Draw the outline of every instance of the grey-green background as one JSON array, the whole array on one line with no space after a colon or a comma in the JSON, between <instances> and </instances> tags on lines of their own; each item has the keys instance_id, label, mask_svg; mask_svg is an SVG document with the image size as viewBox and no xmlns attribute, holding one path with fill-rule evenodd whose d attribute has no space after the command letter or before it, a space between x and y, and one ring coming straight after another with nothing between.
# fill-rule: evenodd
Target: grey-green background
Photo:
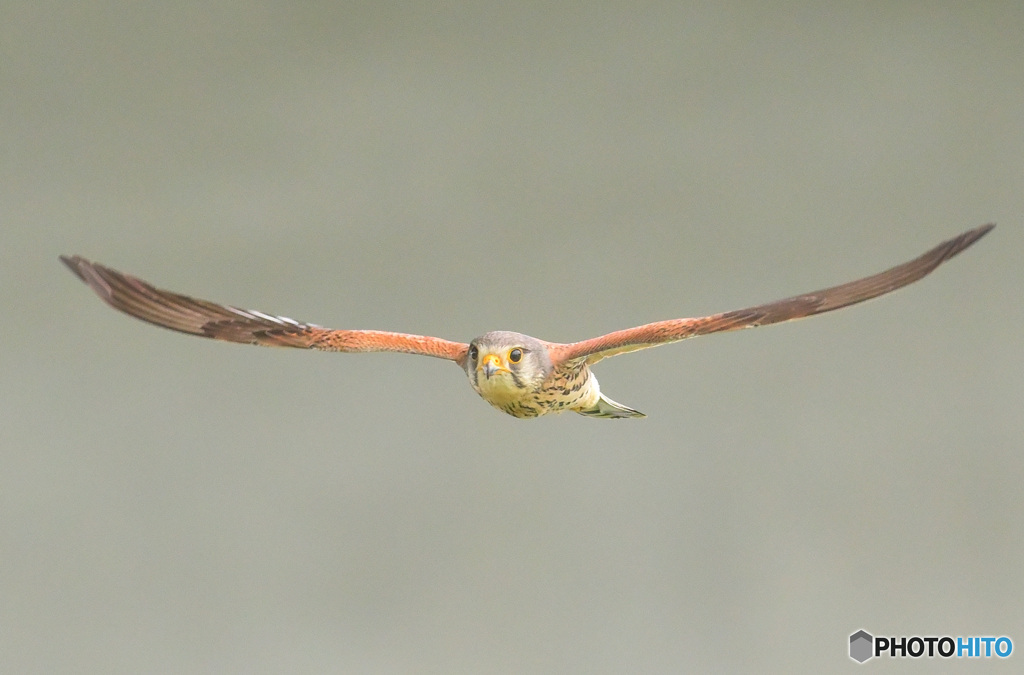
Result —
<instances>
[{"instance_id":1,"label":"grey-green background","mask_svg":"<svg viewBox=\"0 0 1024 675\"><path fill-rule=\"evenodd\" d=\"M846 657L848 635L861 627L880 635L1008 635L1024 651L1024 447L1020 224L1024 208L1024 8L1020 2L938 3L303 3L222 1L197 3L36 2L0 4L0 365L0 670L13 673L308 673L831 672L858 667ZM645 421L603 421L568 415L524 423L493 411L447 362L397 355L335 355L219 344L159 330L110 311L56 262L58 253L80 253L180 292L337 327L393 329L464 340L495 328L566 342L649 321L731 309L856 278L910 258L962 230L996 220L995 232L923 282L885 299L805 322L702 339L607 361L596 371L610 397L650 414ZM1009 662L958 664L975 672L1010 672L1024 655ZM929 664L885 662L886 672Z\"/></svg>"}]
</instances>

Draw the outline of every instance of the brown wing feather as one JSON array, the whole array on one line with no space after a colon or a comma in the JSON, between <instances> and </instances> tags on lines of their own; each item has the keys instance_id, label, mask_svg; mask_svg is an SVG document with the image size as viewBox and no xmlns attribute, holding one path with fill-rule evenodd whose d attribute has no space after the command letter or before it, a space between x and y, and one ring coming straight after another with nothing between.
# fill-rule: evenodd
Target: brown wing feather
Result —
<instances>
[{"instance_id":1,"label":"brown wing feather","mask_svg":"<svg viewBox=\"0 0 1024 675\"><path fill-rule=\"evenodd\" d=\"M923 278L944 262L969 247L993 228L995 224L988 224L964 233L935 247L919 257L878 274L837 286L753 307L697 318L688 318L662 321L611 333L583 341L553 348L552 360L557 363L586 357L587 363L593 364L603 358L673 342L700 335L784 322L834 310L884 295Z\"/></svg>"},{"instance_id":2,"label":"brown wing feather","mask_svg":"<svg viewBox=\"0 0 1024 675\"><path fill-rule=\"evenodd\" d=\"M147 282L77 256L60 256L61 260L105 302L116 309L147 322L184 333L233 342L273 346L281 346L343 352L369 352L378 351L401 352L461 361L469 345L426 336L367 330L332 330L286 318L214 303L155 288Z\"/></svg>"}]
</instances>

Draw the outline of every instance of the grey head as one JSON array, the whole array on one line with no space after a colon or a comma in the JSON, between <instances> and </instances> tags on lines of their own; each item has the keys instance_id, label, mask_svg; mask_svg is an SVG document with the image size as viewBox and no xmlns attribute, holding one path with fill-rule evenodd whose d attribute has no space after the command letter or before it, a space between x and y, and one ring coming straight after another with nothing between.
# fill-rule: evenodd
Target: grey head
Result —
<instances>
[{"instance_id":1,"label":"grey head","mask_svg":"<svg viewBox=\"0 0 1024 675\"><path fill-rule=\"evenodd\" d=\"M483 334L471 341L465 362L465 370L472 386L486 401L500 408L529 394L535 393L551 373L552 365L547 346L544 342L523 334L507 331L494 331Z\"/></svg>"}]
</instances>

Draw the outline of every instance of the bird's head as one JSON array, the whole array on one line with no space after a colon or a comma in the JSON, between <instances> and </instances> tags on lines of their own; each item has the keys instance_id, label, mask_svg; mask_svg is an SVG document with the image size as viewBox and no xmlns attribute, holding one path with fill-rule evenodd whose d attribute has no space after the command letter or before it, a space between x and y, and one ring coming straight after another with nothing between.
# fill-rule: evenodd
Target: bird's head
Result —
<instances>
[{"instance_id":1,"label":"bird's head","mask_svg":"<svg viewBox=\"0 0 1024 675\"><path fill-rule=\"evenodd\" d=\"M499 403L518 398L524 393L536 391L551 372L552 368L547 346L537 339L518 333L503 331L485 333L471 342L465 360L465 368L473 388L489 402Z\"/></svg>"}]
</instances>

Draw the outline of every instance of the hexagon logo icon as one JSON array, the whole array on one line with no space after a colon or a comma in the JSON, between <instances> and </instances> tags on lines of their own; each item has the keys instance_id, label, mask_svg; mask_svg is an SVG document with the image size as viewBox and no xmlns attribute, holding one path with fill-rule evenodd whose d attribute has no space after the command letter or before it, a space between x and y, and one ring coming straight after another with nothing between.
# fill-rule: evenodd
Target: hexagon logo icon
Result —
<instances>
[{"instance_id":1,"label":"hexagon logo icon","mask_svg":"<svg viewBox=\"0 0 1024 675\"><path fill-rule=\"evenodd\" d=\"M873 636L862 629L850 636L849 657L859 663L863 663L873 657Z\"/></svg>"}]
</instances>

